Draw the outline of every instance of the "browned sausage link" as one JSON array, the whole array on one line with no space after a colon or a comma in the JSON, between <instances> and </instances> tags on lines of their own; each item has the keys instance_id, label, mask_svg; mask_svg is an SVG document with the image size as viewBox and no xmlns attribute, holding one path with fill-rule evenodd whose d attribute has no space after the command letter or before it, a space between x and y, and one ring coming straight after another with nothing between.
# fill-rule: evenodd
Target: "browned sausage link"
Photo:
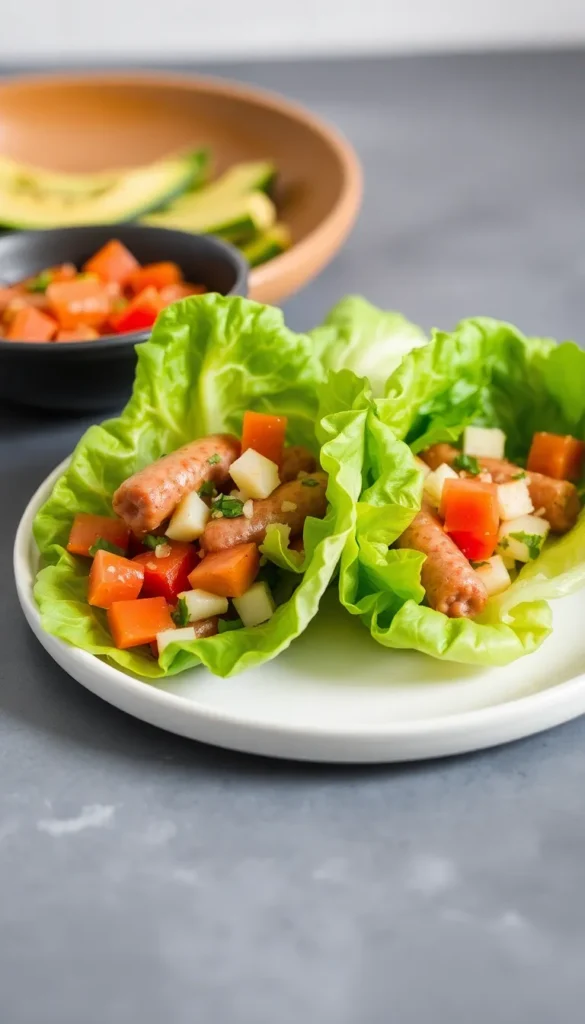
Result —
<instances>
[{"instance_id":1,"label":"browned sausage link","mask_svg":"<svg viewBox=\"0 0 585 1024\"><path fill-rule=\"evenodd\" d=\"M206 619L201 620L192 624L195 631L195 638L200 639L216 635L218 632L218 616L214 616Z\"/></svg>"},{"instance_id":2,"label":"browned sausage link","mask_svg":"<svg viewBox=\"0 0 585 1024\"><path fill-rule=\"evenodd\" d=\"M233 519L222 518L209 521L201 539L202 547L209 553L218 551L245 543L254 542L259 544L264 540L267 528L270 524L281 523L291 527L291 539L301 534L307 517L323 518L326 514L327 504L326 498L327 474L319 471L299 481L295 480L281 485L267 498L253 502L253 513L250 519L241 516Z\"/></svg>"},{"instance_id":3,"label":"browned sausage link","mask_svg":"<svg viewBox=\"0 0 585 1024\"><path fill-rule=\"evenodd\" d=\"M430 508L424 506L396 543L398 547L412 549L424 553L426 558L421 571L421 582L424 587L428 604L434 609L454 618L476 616L483 610L487 601L487 593L483 583L466 558L443 529L442 525Z\"/></svg>"},{"instance_id":4,"label":"browned sausage link","mask_svg":"<svg viewBox=\"0 0 585 1024\"><path fill-rule=\"evenodd\" d=\"M285 483L297 479L299 472L313 473L317 468L317 459L306 447L299 445L284 448L283 458L279 473L281 483Z\"/></svg>"},{"instance_id":5,"label":"browned sausage link","mask_svg":"<svg viewBox=\"0 0 585 1024\"><path fill-rule=\"evenodd\" d=\"M542 515L547 519L553 533L565 533L575 525L580 511L580 503L577 489L571 482L564 480L557 480L542 474L526 471L509 461L479 457L478 461L481 468L489 472L496 484L508 482L522 472L526 472L528 486L532 502L536 510L543 510ZM433 446L421 454L421 458L434 470L443 462L452 465L459 452L451 445L442 443Z\"/></svg>"},{"instance_id":6,"label":"browned sausage link","mask_svg":"<svg viewBox=\"0 0 585 1024\"><path fill-rule=\"evenodd\" d=\"M189 443L171 454L163 457L127 479L113 495L113 510L121 516L135 534L140 535L157 529L166 518L170 516L182 498L188 493L199 488L206 480L222 486L228 480L230 466L240 454L240 442L232 435L212 435Z\"/></svg>"}]
</instances>

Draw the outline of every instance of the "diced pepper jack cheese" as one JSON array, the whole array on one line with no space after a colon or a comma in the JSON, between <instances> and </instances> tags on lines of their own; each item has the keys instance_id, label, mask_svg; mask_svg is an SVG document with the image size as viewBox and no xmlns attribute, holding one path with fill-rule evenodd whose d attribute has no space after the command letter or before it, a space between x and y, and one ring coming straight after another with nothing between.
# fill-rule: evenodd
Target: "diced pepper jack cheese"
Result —
<instances>
[{"instance_id":1,"label":"diced pepper jack cheese","mask_svg":"<svg viewBox=\"0 0 585 1024\"><path fill-rule=\"evenodd\" d=\"M494 596L506 590L511 584L511 579L507 568L501 556L494 555L478 566L474 567L476 572L483 582L489 597Z\"/></svg>"},{"instance_id":2,"label":"diced pepper jack cheese","mask_svg":"<svg viewBox=\"0 0 585 1024\"><path fill-rule=\"evenodd\" d=\"M225 614L228 610L228 599L201 589L190 590L180 594L179 598L184 600L187 612L189 622L197 622L211 617Z\"/></svg>"},{"instance_id":3,"label":"diced pepper jack cheese","mask_svg":"<svg viewBox=\"0 0 585 1024\"><path fill-rule=\"evenodd\" d=\"M434 471L429 473L424 482L424 493L428 501L438 509L441 503L443 487L446 479L457 479L458 475L448 464L443 463Z\"/></svg>"},{"instance_id":4,"label":"diced pepper jack cheese","mask_svg":"<svg viewBox=\"0 0 585 1024\"><path fill-rule=\"evenodd\" d=\"M473 426L467 426L464 431L463 448L464 454L487 458L502 459L504 455L506 437L503 431L498 428L488 428Z\"/></svg>"},{"instance_id":5,"label":"diced pepper jack cheese","mask_svg":"<svg viewBox=\"0 0 585 1024\"><path fill-rule=\"evenodd\" d=\"M156 640L159 656L167 645L173 642L187 642L196 639L194 627L190 626L184 628L174 629L167 629L157 634Z\"/></svg>"},{"instance_id":6,"label":"diced pepper jack cheese","mask_svg":"<svg viewBox=\"0 0 585 1024\"><path fill-rule=\"evenodd\" d=\"M249 447L238 459L233 462L230 468L230 474L237 487L246 498L259 499L267 498L280 484L278 465Z\"/></svg>"},{"instance_id":7,"label":"diced pepper jack cheese","mask_svg":"<svg viewBox=\"0 0 585 1024\"><path fill-rule=\"evenodd\" d=\"M522 479L498 485L497 489L498 499L498 507L500 518L505 521L512 520L524 515L528 515L534 511L534 507L530 495L526 480Z\"/></svg>"},{"instance_id":8,"label":"diced pepper jack cheese","mask_svg":"<svg viewBox=\"0 0 585 1024\"><path fill-rule=\"evenodd\" d=\"M251 586L241 597L232 599L234 606L244 626L249 627L255 626L267 621L271 618L275 610L275 604L270 590L264 581L258 581Z\"/></svg>"},{"instance_id":9,"label":"diced pepper jack cheese","mask_svg":"<svg viewBox=\"0 0 585 1024\"><path fill-rule=\"evenodd\" d=\"M185 495L175 510L166 531L166 535L173 540L184 542L190 542L199 538L203 533L210 515L210 509L196 491Z\"/></svg>"},{"instance_id":10,"label":"diced pepper jack cheese","mask_svg":"<svg viewBox=\"0 0 585 1024\"><path fill-rule=\"evenodd\" d=\"M544 519L535 515L525 515L501 524L498 539L498 552L512 557L516 560L522 562L528 562L537 558L541 551L550 529L549 523Z\"/></svg>"},{"instance_id":11,"label":"diced pepper jack cheese","mask_svg":"<svg viewBox=\"0 0 585 1024\"><path fill-rule=\"evenodd\" d=\"M414 459L417 468L422 472L425 479L429 476L431 472L430 468L423 460L416 456L415 455Z\"/></svg>"}]
</instances>

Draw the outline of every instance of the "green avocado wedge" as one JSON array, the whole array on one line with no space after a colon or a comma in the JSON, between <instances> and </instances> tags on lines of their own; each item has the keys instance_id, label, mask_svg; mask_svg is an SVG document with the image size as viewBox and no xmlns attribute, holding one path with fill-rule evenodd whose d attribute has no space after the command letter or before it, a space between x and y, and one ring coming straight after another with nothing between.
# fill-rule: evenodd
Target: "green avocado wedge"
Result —
<instances>
[{"instance_id":1,"label":"green avocado wedge","mask_svg":"<svg viewBox=\"0 0 585 1024\"><path fill-rule=\"evenodd\" d=\"M275 223L271 228L242 246L242 252L252 268L260 265L272 259L287 250L291 244L291 236L288 227L282 223Z\"/></svg>"},{"instance_id":2,"label":"green avocado wedge","mask_svg":"<svg viewBox=\"0 0 585 1024\"><path fill-rule=\"evenodd\" d=\"M74 175L26 167L5 158L0 158L0 225L15 229L44 229L125 221L131 220L167 204L204 179L209 158L205 149L188 153L163 159L148 165L123 170L84 175Z\"/></svg>"}]
</instances>

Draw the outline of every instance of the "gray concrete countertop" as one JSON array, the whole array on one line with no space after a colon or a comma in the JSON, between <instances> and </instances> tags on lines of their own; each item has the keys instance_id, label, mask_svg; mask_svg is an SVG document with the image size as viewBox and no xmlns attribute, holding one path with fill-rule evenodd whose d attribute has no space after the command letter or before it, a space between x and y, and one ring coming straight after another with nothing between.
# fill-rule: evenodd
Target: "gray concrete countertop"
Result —
<instances>
[{"instance_id":1,"label":"gray concrete countertop","mask_svg":"<svg viewBox=\"0 0 585 1024\"><path fill-rule=\"evenodd\" d=\"M582 1021L585 941L585 719L509 747L449 761L412 766L357 769L276 764L198 746L140 724L88 694L54 665L29 631L18 609L11 577L11 546L16 524L28 497L52 467L69 452L87 422L0 409L0 650L0 1021L4 1024L314 1024L525 1024ZM336 299L353 290L426 325L450 326L463 315L489 314L510 319L528 332L585 338L584 276L585 54L564 55L476 56L225 67L220 71L289 93L338 124L355 144L364 163L367 186L363 215L348 245L330 268L285 309L291 327L312 327Z\"/></svg>"}]
</instances>

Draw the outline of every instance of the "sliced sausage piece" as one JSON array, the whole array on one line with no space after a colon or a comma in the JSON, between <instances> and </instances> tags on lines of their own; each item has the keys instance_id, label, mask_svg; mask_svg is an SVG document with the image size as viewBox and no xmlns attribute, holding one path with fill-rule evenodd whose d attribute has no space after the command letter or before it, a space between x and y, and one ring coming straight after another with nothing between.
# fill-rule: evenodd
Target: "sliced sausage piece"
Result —
<instances>
[{"instance_id":1,"label":"sliced sausage piece","mask_svg":"<svg viewBox=\"0 0 585 1024\"><path fill-rule=\"evenodd\" d=\"M230 466L240 454L240 442L232 435L212 435L189 443L172 453L163 457L127 479L113 495L113 509L128 525L135 534L139 536L157 529L165 519L169 517L185 494L198 489L205 481L211 481L217 486L222 486L228 482Z\"/></svg>"},{"instance_id":2,"label":"sliced sausage piece","mask_svg":"<svg viewBox=\"0 0 585 1024\"><path fill-rule=\"evenodd\" d=\"M482 611L487 601L487 592L483 583L466 558L446 533L437 517L428 506L424 505L411 523L396 542L397 547L418 550L427 556L421 570L421 582L425 590L427 601L430 607L453 618L474 617Z\"/></svg>"},{"instance_id":3,"label":"sliced sausage piece","mask_svg":"<svg viewBox=\"0 0 585 1024\"><path fill-rule=\"evenodd\" d=\"M279 473L281 483L285 483L293 480L296 480L299 472L312 473L318 468L317 460L313 454L306 448L300 445L285 447L283 454L283 458Z\"/></svg>"},{"instance_id":4,"label":"sliced sausage piece","mask_svg":"<svg viewBox=\"0 0 585 1024\"><path fill-rule=\"evenodd\" d=\"M259 544L264 540L267 527L274 523L281 523L291 527L291 539L301 534L307 517L324 518L327 508L326 492L328 476L324 472L318 471L300 480L294 480L281 485L267 498L253 502L253 513L250 519L243 516L232 519L223 518L209 521L201 539L202 546L207 553L215 552L241 544L252 542Z\"/></svg>"},{"instance_id":5,"label":"sliced sausage piece","mask_svg":"<svg viewBox=\"0 0 585 1024\"><path fill-rule=\"evenodd\" d=\"M549 522L552 532L561 534L565 533L575 525L580 511L580 502L577 489L570 481L557 480L542 474L527 471L506 460L479 457L478 462L481 468L489 472L496 484L508 482L522 472L526 472L526 480L535 510L542 510L543 517ZM449 444L439 443L419 455L433 471L442 463L453 465L459 451Z\"/></svg>"}]
</instances>

